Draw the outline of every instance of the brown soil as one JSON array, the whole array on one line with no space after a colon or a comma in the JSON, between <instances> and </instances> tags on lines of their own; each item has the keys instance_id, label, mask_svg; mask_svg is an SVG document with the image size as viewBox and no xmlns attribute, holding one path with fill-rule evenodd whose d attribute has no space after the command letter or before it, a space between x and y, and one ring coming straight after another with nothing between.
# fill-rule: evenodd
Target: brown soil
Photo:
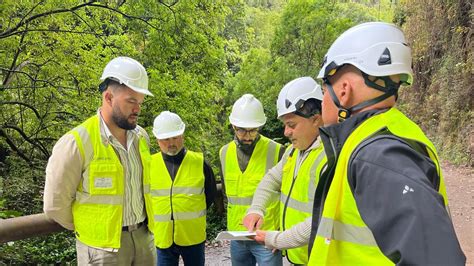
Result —
<instances>
[{"instance_id":1,"label":"brown soil","mask_svg":"<svg viewBox=\"0 0 474 266\"><path fill-rule=\"evenodd\" d=\"M474 265L474 177L474 169L471 167L456 166L444 161L442 166L448 194L450 210L456 232L462 248L467 258L467 265ZM213 243L206 246L206 265L231 265L229 247L229 243Z\"/></svg>"},{"instance_id":2,"label":"brown soil","mask_svg":"<svg viewBox=\"0 0 474 266\"><path fill-rule=\"evenodd\" d=\"M442 167L446 183L448 197L451 214L456 232L462 248L467 258L467 265L474 265L474 195L474 169L471 167L461 167L455 166L449 163L445 162Z\"/></svg>"}]
</instances>

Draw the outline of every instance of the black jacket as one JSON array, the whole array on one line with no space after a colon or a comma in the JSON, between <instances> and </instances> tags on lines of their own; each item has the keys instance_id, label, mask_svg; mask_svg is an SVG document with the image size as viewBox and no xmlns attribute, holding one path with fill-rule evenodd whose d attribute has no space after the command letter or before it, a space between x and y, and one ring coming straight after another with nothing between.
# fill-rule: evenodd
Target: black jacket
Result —
<instances>
[{"instance_id":1,"label":"black jacket","mask_svg":"<svg viewBox=\"0 0 474 266\"><path fill-rule=\"evenodd\" d=\"M405 140L391 134L386 130L362 142L354 151L349 160L348 179L360 215L372 232L379 247L384 254L397 265L464 265L466 260L456 236L452 222L444 204L443 198L438 192L440 178L437 173L435 164L428 156L423 146L417 143ZM339 124L321 128L320 134L328 159L328 167L321 177L316 191L313 212L312 230L309 247L310 251L313 244L324 205L324 200L331 184L339 153L348 137L361 123L370 117L386 110L371 110L356 115Z\"/></svg>"}]
</instances>

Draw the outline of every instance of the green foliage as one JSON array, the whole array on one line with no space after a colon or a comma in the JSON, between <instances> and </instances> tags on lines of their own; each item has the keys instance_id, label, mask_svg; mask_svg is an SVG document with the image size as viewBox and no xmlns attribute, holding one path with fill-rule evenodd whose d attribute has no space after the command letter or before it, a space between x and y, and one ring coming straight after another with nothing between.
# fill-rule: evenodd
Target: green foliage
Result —
<instances>
[{"instance_id":1,"label":"green foliage","mask_svg":"<svg viewBox=\"0 0 474 266\"><path fill-rule=\"evenodd\" d=\"M400 100L403 110L425 130L438 148L443 158L459 163L466 163L473 165L472 153L473 149L472 131L473 111L473 69L472 30L472 15L469 19L469 1L460 1L444 2L436 1L414 2L408 1L399 7L397 18L403 17L403 27L411 46L413 55L414 81L412 86L401 91Z\"/></svg>"},{"instance_id":2,"label":"green foliage","mask_svg":"<svg viewBox=\"0 0 474 266\"><path fill-rule=\"evenodd\" d=\"M335 1L313 0L306 0L302 1L290 1L283 9L280 15L275 15L271 12L267 11L273 19L265 25L272 25L274 32L269 46L265 45L257 46L242 53L242 63L240 67L240 71L227 81L226 86L229 92L227 100L229 105L244 93L252 93L263 103L268 118L267 123L263 130L264 134L281 142L285 142L283 135L283 129L280 122L276 118L276 107L275 103L279 92L286 83L295 78L302 76L315 76L326 52L332 42L344 31L354 25L362 22L374 20L378 17L391 18L394 8L384 9L384 12L375 10L372 6L359 3L342 3ZM387 15L381 16L375 16L381 12ZM254 16L260 15L258 12L253 12Z\"/></svg>"},{"instance_id":3,"label":"green foliage","mask_svg":"<svg viewBox=\"0 0 474 266\"><path fill-rule=\"evenodd\" d=\"M472 163L472 141L467 136L472 135L473 68L471 16L468 1L400 1L340 1L308 0L296 1L274 0L178 1L113 1L79 2L70 0L32 1L0 0L0 108L0 218L37 213L42 211L42 189L44 185L44 170L52 147L60 136L96 112L101 103L97 88L103 67L111 58L121 55L133 57L144 64L150 76L150 89L156 97L146 97L139 122L150 134L154 118L162 111L169 110L178 113L186 124L186 146L192 150L204 152L206 159L217 173L219 168L218 149L233 138L227 120L232 104L243 94L252 93L263 103L268 119L262 133L283 143L283 127L277 119L275 102L280 90L288 81L301 76L315 76L330 44L347 28L365 21L393 21L403 26L414 53L415 84L400 93L400 108L404 110L428 132L445 157L455 161ZM54 263L74 263L74 238L69 232L50 236L34 238L0 246L1 263L9 264ZM212 208L208 214L208 238L213 240L217 232L225 229L225 217L220 217ZM159 150L151 134L153 153Z\"/></svg>"},{"instance_id":4,"label":"green foliage","mask_svg":"<svg viewBox=\"0 0 474 266\"><path fill-rule=\"evenodd\" d=\"M5 207L5 199L0 199L0 219L4 219L16 217L21 216L22 213L18 211L11 210L7 210Z\"/></svg>"},{"instance_id":5,"label":"green foliage","mask_svg":"<svg viewBox=\"0 0 474 266\"><path fill-rule=\"evenodd\" d=\"M70 232L62 232L47 237L43 236L12 242L0 245L0 264L5 265L31 265L39 263L44 264L76 265L75 236Z\"/></svg>"},{"instance_id":6,"label":"green foliage","mask_svg":"<svg viewBox=\"0 0 474 266\"><path fill-rule=\"evenodd\" d=\"M143 63L149 73L151 90L156 96L146 98L139 123L150 132L154 117L164 110L170 110L180 114L187 125L186 144L190 149L204 152L207 160L217 169L217 150L226 140L218 137L224 130L219 117L225 92L222 85L225 77L224 40L221 35L226 14L230 11L228 2L201 1L127 1L115 2L39 1L15 1L7 0L0 3L0 71L1 80L0 95L2 111L0 115L0 159L2 216L14 215L13 210L25 214L42 212L42 189L44 185L44 170L52 147L60 136L96 112L101 102L97 87L103 67L111 58L121 55L130 56ZM62 253L62 250L74 250L73 242L61 241L52 236L30 241L19 242L14 244L14 253L19 256L0 256L10 263L47 263L67 261L74 257L73 253ZM153 150L158 151L154 143Z\"/></svg>"},{"instance_id":7,"label":"green foliage","mask_svg":"<svg viewBox=\"0 0 474 266\"><path fill-rule=\"evenodd\" d=\"M217 213L215 207L210 207L212 208L208 209L207 216L207 226L206 230L207 236L207 240L213 242L219 232L226 230L227 225L227 221L225 213L223 216L222 216Z\"/></svg>"}]
</instances>

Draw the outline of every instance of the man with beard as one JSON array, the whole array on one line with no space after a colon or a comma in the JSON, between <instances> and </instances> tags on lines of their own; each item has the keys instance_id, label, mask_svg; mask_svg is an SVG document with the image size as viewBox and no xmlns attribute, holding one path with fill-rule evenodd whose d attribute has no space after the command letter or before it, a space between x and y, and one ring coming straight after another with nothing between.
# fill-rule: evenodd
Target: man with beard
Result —
<instances>
[{"instance_id":1,"label":"man with beard","mask_svg":"<svg viewBox=\"0 0 474 266\"><path fill-rule=\"evenodd\" d=\"M204 265L205 260L204 245L206 238L206 210L212 203L216 194L216 187L214 175L211 167L204 161L203 154L184 149L184 137L185 125L178 115L168 111L164 111L154 119L153 133L157 139L161 151L152 156L150 178L151 176L151 189L154 217L153 230L155 237L155 244L157 248L158 266L177 266L181 255L185 265Z\"/></svg>"},{"instance_id":2,"label":"man with beard","mask_svg":"<svg viewBox=\"0 0 474 266\"><path fill-rule=\"evenodd\" d=\"M107 264L122 265L153 265L156 261L156 254L153 243L153 237L147 226L147 221L151 221L152 215L149 191L149 169L150 165L149 138L145 130L136 124L145 95L153 95L148 89L148 78L145 68L136 60L126 57L117 57L108 63L103 72L99 89L102 94L102 104L96 114L60 138L54 147L46 169L46 180L44 194L44 213L67 229L75 231L78 266L92 264L99 265Z\"/></svg>"},{"instance_id":3,"label":"man with beard","mask_svg":"<svg viewBox=\"0 0 474 266\"><path fill-rule=\"evenodd\" d=\"M259 134L259 129L267 122L261 102L250 94L245 94L234 103L229 119L234 131L234 140L222 147L220 151L221 169L225 186L225 192L228 201L227 210L227 228L231 231L244 231L248 230L242 225L242 220L260 181L267 171L279 162L284 151L279 144ZM274 252L253 241L243 241L233 240L230 247L232 265L274 265L282 265L281 252ZM279 230L279 209L278 196L276 192L267 209L264 228L268 230Z\"/></svg>"}]
</instances>

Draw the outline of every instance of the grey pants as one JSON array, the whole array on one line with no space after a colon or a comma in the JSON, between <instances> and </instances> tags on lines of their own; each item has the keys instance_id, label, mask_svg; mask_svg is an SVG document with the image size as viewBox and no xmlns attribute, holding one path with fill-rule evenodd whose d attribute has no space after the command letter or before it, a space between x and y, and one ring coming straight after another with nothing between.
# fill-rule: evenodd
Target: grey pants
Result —
<instances>
[{"instance_id":1,"label":"grey pants","mask_svg":"<svg viewBox=\"0 0 474 266\"><path fill-rule=\"evenodd\" d=\"M89 247L76 239L77 262L79 266L86 265L149 265L151 266L156 265L156 252L153 235L148 230L146 224L136 230L129 232L124 230L121 235L121 248L117 250Z\"/></svg>"}]
</instances>

